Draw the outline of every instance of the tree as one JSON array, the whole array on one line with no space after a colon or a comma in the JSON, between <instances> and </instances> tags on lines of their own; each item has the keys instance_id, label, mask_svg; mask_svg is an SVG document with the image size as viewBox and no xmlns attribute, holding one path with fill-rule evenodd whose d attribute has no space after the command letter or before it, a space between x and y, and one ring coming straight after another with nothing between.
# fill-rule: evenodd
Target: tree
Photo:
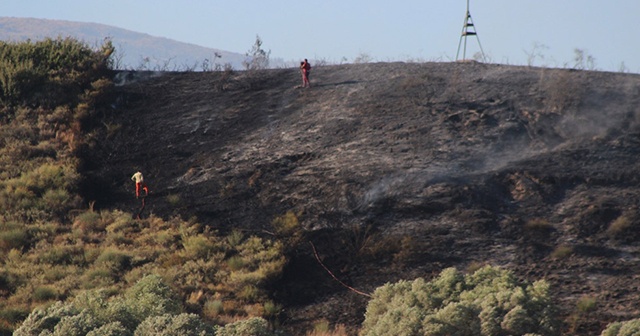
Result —
<instances>
[{"instance_id":1,"label":"tree","mask_svg":"<svg viewBox=\"0 0 640 336\"><path fill-rule=\"evenodd\" d=\"M49 332L53 335L85 335L91 331L95 335L125 335L130 334L144 321L152 317L177 315L176 319L164 318L170 322L162 325L171 330L193 325L200 325L198 321L194 322L192 316L181 316L182 307L173 291L156 275L148 275L141 279L132 287L127 290L124 297L118 296L109 301L105 291L91 291L79 295L72 301L68 303L57 302L45 309L37 309L32 312L14 334L18 336L38 335Z\"/></svg>"},{"instance_id":2,"label":"tree","mask_svg":"<svg viewBox=\"0 0 640 336\"><path fill-rule=\"evenodd\" d=\"M402 281L392 284L387 284L377 289L367 307L361 335L365 336L400 335L410 336L415 335L441 336L448 335L483 335L560 335L559 322L556 318L556 310L549 295L549 287L543 280L530 284L520 284L511 272L496 267L486 266L472 274L464 275L453 268L443 270L438 277L429 282L420 278L413 281Z\"/></svg>"},{"instance_id":3,"label":"tree","mask_svg":"<svg viewBox=\"0 0 640 336\"><path fill-rule=\"evenodd\" d=\"M262 47L263 43L259 35L256 35L256 39L254 44L252 48L245 54L247 57L243 63L246 70L257 70L264 69L268 68L269 64L269 59L271 51L265 51Z\"/></svg>"}]
</instances>

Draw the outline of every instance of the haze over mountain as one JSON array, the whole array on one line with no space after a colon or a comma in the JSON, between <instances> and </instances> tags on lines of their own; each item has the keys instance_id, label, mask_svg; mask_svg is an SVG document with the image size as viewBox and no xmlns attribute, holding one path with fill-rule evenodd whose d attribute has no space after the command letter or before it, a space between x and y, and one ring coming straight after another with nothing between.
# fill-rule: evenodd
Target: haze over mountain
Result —
<instances>
[{"instance_id":1,"label":"haze over mountain","mask_svg":"<svg viewBox=\"0 0 640 336\"><path fill-rule=\"evenodd\" d=\"M242 62L245 58L244 54L199 46L137 32L102 24L30 18L0 17L0 39L7 41L41 40L47 38L72 37L91 45L100 45L105 38L110 38L116 48L116 66L121 69L169 70L188 69L202 70L205 59L209 62L209 67L213 67L216 63L222 65L229 63L236 69L242 69Z\"/></svg>"}]
</instances>

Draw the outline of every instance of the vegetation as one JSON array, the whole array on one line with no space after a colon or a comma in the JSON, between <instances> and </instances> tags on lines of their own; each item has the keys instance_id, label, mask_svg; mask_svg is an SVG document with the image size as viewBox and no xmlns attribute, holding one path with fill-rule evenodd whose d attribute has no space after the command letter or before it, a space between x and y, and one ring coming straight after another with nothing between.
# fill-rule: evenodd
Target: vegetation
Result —
<instances>
[{"instance_id":1,"label":"vegetation","mask_svg":"<svg viewBox=\"0 0 640 336\"><path fill-rule=\"evenodd\" d=\"M247 59L243 63L246 70L256 70L267 69L269 66L269 60L271 51L265 51L262 46L263 42L259 35L257 35L254 44L250 50L246 52Z\"/></svg>"},{"instance_id":2,"label":"vegetation","mask_svg":"<svg viewBox=\"0 0 640 336\"><path fill-rule=\"evenodd\" d=\"M192 220L153 217L134 220L130 214L114 210L95 211L91 202L87 208L78 190L82 177L82 153L93 149L99 132L108 139L119 133L122 125L107 122L113 86L109 78L113 48L109 40L97 51L69 38L34 42L0 44L0 190L0 335L236 335L271 335L283 308L267 291L280 276L286 263L285 253L295 251L304 238L299 219L303 212L287 212L271 221L273 231L257 237L235 230L223 235ZM490 335L514 334L559 335L559 323L545 281L522 284L508 271L471 264L472 274L466 275L449 268L432 281L404 281L379 287L368 304L362 335ZM365 225L354 226L343 238L349 264L391 256L389 262L401 268L412 261L419 251L413 237L390 238ZM559 74L545 88L549 97L544 103L551 111L576 110L584 90L573 89L581 82L570 75ZM613 239L628 239L635 226L636 212L624 212L609 224L606 234ZM599 304L594 296L578 300L572 321L574 330L592 315ZM533 219L523 225L527 235L545 241L555 230L546 219ZM269 55L258 36L246 69L259 70L268 67ZM637 333L639 322L635 320L611 324L602 335L629 335ZM346 326L339 324L331 327L328 321L319 321L307 335L347 335ZM566 259L575 254L572 246L560 245L549 254L552 259ZM230 68L220 75L218 91L227 90L232 73ZM263 83L258 71L248 71L248 83L254 88ZM593 60L577 51L576 66L590 68ZM165 202L174 207L185 206L178 194L168 194ZM258 171L248 181L253 188L263 173ZM358 62L369 62L368 56L363 54ZM422 83L407 81L407 87ZM417 100L431 101L428 95Z\"/></svg>"},{"instance_id":3,"label":"vegetation","mask_svg":"<svg viewBox=\"0 0 640 336\"><path fill-rule=\"evenodd\" d=\"M640 319L634 319L629 321L621 322L615 322L608 325L606 329L602 332L601 336L631 336L640 334Z\"/></svg>"},{"instance_id":4,"label":"vegetation","mask_svg":"<svg viewBox=\"0 0 640 336\"><path fill-rule=\"evenodd\" d=\"M89 335L152 335L175 336L202 336L207 335L230 336L259 335L272 336L266 320L257 317L228 324L224 327L212 326L204 322L198 315L183 312L184 308L169 287L155 274L143 278L130 288L123 295L110 298L108 292L103 290L86 291L78 295L72 302L64 303L59 301L47 307L34 310L13 334L17 336L36 335L58 335L62 336Z\"/></svg>"},{"instance_id":5,"label":"vegetation","mask_svg":"<svg viewBox=\"0 0 640 336\"><path fill-rule=\"evenodd\" d=\"M152 330L159 335L183 334L187 327L194 332L211 328L204 326L231 323L247 317L273 317L281 307L270 299L265 288L281 274L285 261L282 242L234 233L226 237L202 227L198 223L177 218L165 220L153 216L143 220L133 220L129 214L118 211L95 211L92 204L85 211L79 191L81 155L95 145L98 131L111 136L119 130L99 121L108 115L113 85L110 79L110 57L114 49L108 40L98 51L71 39L18 43L0 43L0 105L0 265L0 335L9 334L18 327L17 334L38 334L45 329L56 335L134 335ZM180 198L168 195L170 203L179 206ZM252 329L239 322L240 329ZM147 274L162 274L150 278Z\"/></svg>"},{"instance_id":6,"label":"vegetation","mask_svg":"<svg viewBox=\"0 0 640 336\"><path fill-rule=\"evenodd\" d=\"M114 50L109 40L96 51L72 39L48 39L38 42L12 43L0 42L0 135L0 242L3 290L0 294L0 332L7 333L24 319L34 306L71 295L68 289L76 287L73 278L81 273L77 266L84 257L81 246L69 244L56 245L58 235L71 232L70 213L82 205L82 200L78 194L80 153L91 146L93 125L92 118L101 113L97 106L108 100L112 86L108 79L111 54Z\"/></svg>"},{"instance_id":7,"label":"vegetation","mask_svg":"<svg viewBox=\"0 0 640 336\"><path fill-rule=\"evenodd\" d=\"M392 284L387 284L377 289L367 307L361 335L523 335L527 334L544 335L560 335L560 326L549 292L549 286L543 281L527 284L520 283L511 272L490 266L486 266L471 274L465 275L452 268L446 269L436 278L429 282L420 278L413 281L402 281Z\"/></svg>"}]
</instances>

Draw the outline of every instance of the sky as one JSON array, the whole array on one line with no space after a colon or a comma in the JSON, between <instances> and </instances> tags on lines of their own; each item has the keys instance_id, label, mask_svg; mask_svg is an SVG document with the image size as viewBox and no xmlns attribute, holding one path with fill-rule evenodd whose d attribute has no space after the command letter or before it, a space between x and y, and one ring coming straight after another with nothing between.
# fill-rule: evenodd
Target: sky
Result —
<instances>
[{"instance_id":1,"label":"sky","mask_svg":"<svg viewBox=\"0 0 640 336\"><path fill-rule=\"evenodd\" d=\"M271 51L271 57L291 62L306 58L334 63L352 62L359 57L373 61L453 61L462 57L463 49L458 52L468 0L317 0L302 1L280 0L63 0L4 0L0 5L0 16L41 18L105 24L155 36L243 54L250 51L258 34L263 42L263 49ZM470 14L478 35L467 37L466 58L471 58L480 51L478 39L489 63L559 67L575 67L576 50L594 62L582 65L598 70L640 73L640 45L637 31L640 0L470 0Z\"/></svg>"}]
</instances>

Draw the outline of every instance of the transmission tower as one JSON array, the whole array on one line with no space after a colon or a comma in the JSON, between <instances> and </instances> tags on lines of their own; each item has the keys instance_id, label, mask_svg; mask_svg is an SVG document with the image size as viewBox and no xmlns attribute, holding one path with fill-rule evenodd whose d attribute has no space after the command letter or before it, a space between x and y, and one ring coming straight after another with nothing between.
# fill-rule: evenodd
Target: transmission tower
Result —
<instances>
[{"instance_id":1,"label":"transmission tower","mask_svg":"<svg viewBox=\"0 0 640 336\"><path fill-rule=\"evenodd\" d=\"M462 56L462 60L466 60L467 38L470 36L475 36L478 42L480 49L483 62L486 61L484 52L482 47L470 13L469 8L469 0L467 0L467 8L464 22L456 56L456 61L458 61L461 47L464 38L463 52Z\"/></svg>"}]
</instances>

